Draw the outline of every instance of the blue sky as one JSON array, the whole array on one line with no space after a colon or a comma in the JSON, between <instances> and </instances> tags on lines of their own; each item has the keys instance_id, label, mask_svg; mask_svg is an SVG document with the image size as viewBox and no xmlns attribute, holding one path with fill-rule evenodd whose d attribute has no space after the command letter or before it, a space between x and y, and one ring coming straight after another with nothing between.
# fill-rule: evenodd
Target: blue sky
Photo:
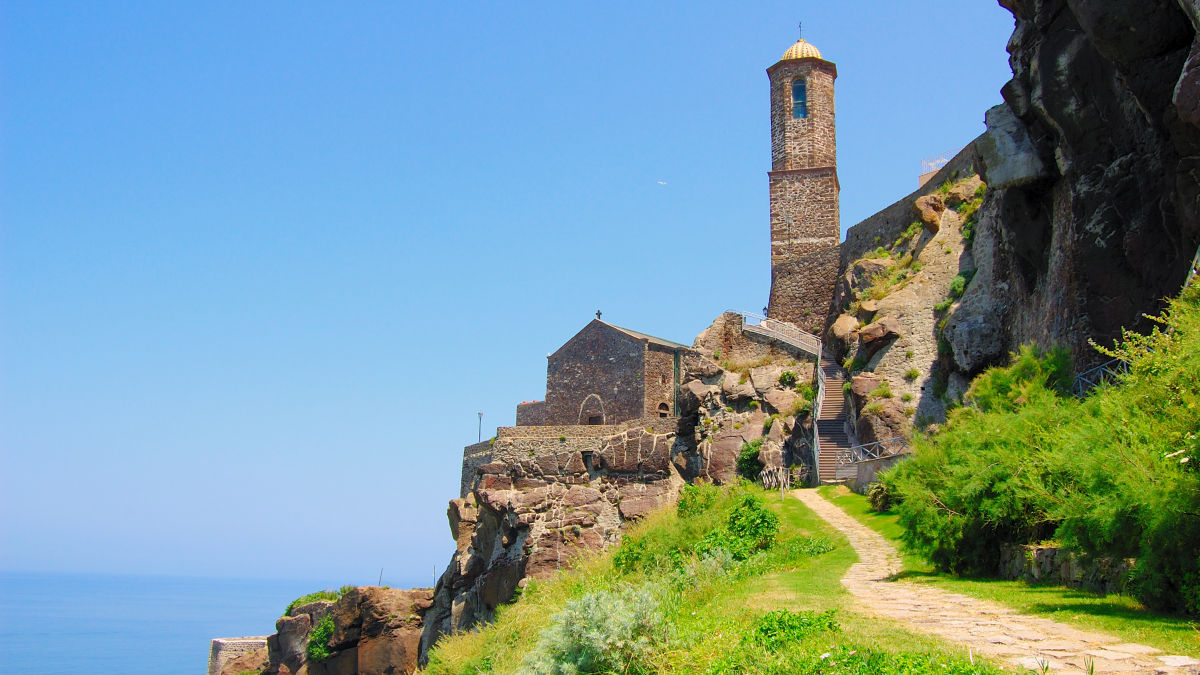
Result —
<instances>
[{"instance_id":1,"label":"blue sky","mask_svg":"<svg viewBox=\"0 0 1200 675\"><path fill-rule=\"evenodd\" d=\"M761 309L768 293L768 68L796 38L796 22L839 70L836 100L843 228L915 189L920 159L971 141L1010 74L1004 49L1013 18L993 2L930 2L592 3L2 3L0 9L0 569L301 578L356 583L426 584L452 553L445 501L457 495L461 447L476 440L478 410L484 413L484 436L513 421L515 403L544 395L545 357L602 309L607 321L687 343L725 308Z\"/></svg>"}]
</instances>

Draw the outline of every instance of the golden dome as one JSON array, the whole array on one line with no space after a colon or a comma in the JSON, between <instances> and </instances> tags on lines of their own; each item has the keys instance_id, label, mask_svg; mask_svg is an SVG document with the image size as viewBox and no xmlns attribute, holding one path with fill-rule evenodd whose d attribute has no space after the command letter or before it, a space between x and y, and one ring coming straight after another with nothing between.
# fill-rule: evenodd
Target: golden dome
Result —
<instances>
[{"instance_id":1,"label":"golden dome","mask_svg":"<svg viewBox=\"0 0 1200 675\"><path fill-rule=\"evenodd\" d=\"M786 50L781 59L782 60L809 58L822 58L820 51L814 46L803 39L801 39Z\"/></svg>"}]
</instances>

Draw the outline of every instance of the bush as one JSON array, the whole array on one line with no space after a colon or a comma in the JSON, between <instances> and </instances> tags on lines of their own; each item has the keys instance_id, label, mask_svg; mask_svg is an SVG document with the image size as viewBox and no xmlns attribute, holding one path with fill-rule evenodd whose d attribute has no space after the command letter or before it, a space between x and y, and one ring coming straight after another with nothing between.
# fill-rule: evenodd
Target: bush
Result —
<instances>
[{"instance_id":1,"label":"bush","mask_svg":"<svg viewBox=\"0 0 1200 675\"><path fill-rule=\"evenodd\" d=\"M1116 350L1101 350L1128 362L1131 371L1116 386L1099 388L1082 401L1066 394L1072 380L1069 359L1061 349L1042 353L1028 347L1019 350L1008 367L989 369L971 384L964 407L952 412L943 430L933 439L915 438L916 456L885 473L904 500L899 510L906 543L943 569L959 572L993 573L999 545L1033 543L1052 537L1089 557L1136 558L1127 589L1151 608L1200 614L1200 421L1200 285L1187 288L1156 321L1161 325L1148 335L1125 334Z\"/></svg>"},{"instance_id":2,"label":"bush","mask_svg":"<svg viewBox=\"0 0 1200 675\"><path fill-rule=\"evenodd\" d=\"M880 398L892 398L893 394L887 381L881 381L880 385L869 393L869 397Z\"/></svg>"},{"instance_id":3,"label":"bush","mask_svg":"<svg viewBox=\"0 0 1200 675\"><path fill-rule=\"evenodd\" d=\"M951 281L948 290L949 297L953 299L957 299L961 297L965 291L966 286L968 285L975 274L975 270L968 270L956 275Z\"/></svg>"},{"instance_id":4,"label":"bush","mask_svg":"<svg viewBox=\"0 0 1200 675\"><path fill-rule=\"evenodd\" d=\"M752 481L757 479L763 467L759 461L758 456L763 440L762 438L758 438L751 441L745 442L741 447L737 461L737 468L740 475Z\"/></svg>"},{"instance_id":5,"label":"bush","mask_svg":"<svg viewBox=\"0 0 1200 675\"><path fill-rule=\"evenodd\" d=\"M919 370L915 368L911 368L906 371L904 375L904 379L910 381L914 381L919 378L921 374Z\"/></svg>"},{"instance_id":6,"label":"bush","mask_svg":"<svg viewBox=\"0 0 1200 675\"><path fill-rule=\"evenodd\" d=\"M762 649L773 652L797 642L815 633L840 630L840 626L834 618L835 610L828 610L819 614L812 611L802 611L776 610L765 615L755 622L754 628L743 637L742 645Z\"/></svg>"},{"instance_id":7,"label":"bush","mask_svg":"<svg viewBox=\"0 0 1200 675\"><path fill-rule=\"evenodd\" d=\"M871 510L881 513L888 511L895 503L894 497L888 485L882 482L873 482L868 488L867 497Z\"/></svg>"},{"instance_id":8,"label":"bush","mask_svg":"<svg viewBox=\"0 0 1200 675\"><path fill-rule=\"evenodd\" d=\"M795 372L789 370L785 370L780 375L778 379L779 384L787 388L792 388L797 382L798 378Z\"/></svg>"},{"instance_id":9,"label":"bush","mask_svg":"<svg viewBox=\"0 0 1200 675\"><path fill-rule=\"evenodd\" d=\"M650 584L589 593L567 603L566 607L554 616L549 626L543 630L534 649L527 655L523 663L527 672L541 674L563 674L611 672L630 673L652 673L646 662L652 654L664 619L658 611L659 603Z\"/></svg>"},{"instance_id":10,"label":"bush","mask_svg":"<svg viewBox=\"0 0 1200 675\"><path fill-rule=\"evenodd\" d=\"M294 608L317 601L336 601L345 593L356 588L352 585L345 585L336 591L332 590L323 590L310 593L293 600L287 607L283 615L288 617Z\"/></svg>"},{"instance_id":11,"label":"bush","mask_svg":"<svg viewBox=\"0 0 1200 675\"><path fill-rule=\"evenodd\" d=\"M744 494L730 514L724 527L715 528L696 544L695 551L701 554L710 554L718 549L723 549L729 552L736 561L746 560L757 552L771 548L775 542L779 527L778 516L765 508L761 500L753 494Z\"/></svg>"},{"instance_id":12,"label":"bush","mask_svg":"<svg viewBox=\"0 0 1200 675\"><path fill-rule=\"evenodd\" d=\"M687 484L682 488L676 507L677 515L681 518L688 518L706 512L716 502L719 495L720 489L710 484Z\"/></svg>"},{"instance_id":13,"label":"bush","mask_svg":"<svg viewBox=\"0 0 1200 675\"><path fill-rule=\"evenodd\" d=\"M333 634L335 626L332 614L325 614L317 623L310 632L305 651L308 659L317 662L323 662L328 659L331 654L328 643Z\"/></svg>"}]
</instances>

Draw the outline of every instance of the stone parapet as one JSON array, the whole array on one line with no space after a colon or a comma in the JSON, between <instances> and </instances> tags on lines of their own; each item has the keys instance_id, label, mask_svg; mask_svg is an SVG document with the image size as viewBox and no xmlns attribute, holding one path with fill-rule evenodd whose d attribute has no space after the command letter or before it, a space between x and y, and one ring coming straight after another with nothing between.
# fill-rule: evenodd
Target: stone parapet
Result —
<instances>
[{"instance_id":1,"label":"stone parapet","mask_svg":"<svg viewBox=\"0 0 1200 675\"><path fill-rule=\"evenodd\" d=\"M216 638L211 641L210 652L207 671L207 675L222 675L226 672L227 666L239 658L257 651L265 651L267 647L267 636L253 636L252 637Z\"/></svg>"}]
</instances>

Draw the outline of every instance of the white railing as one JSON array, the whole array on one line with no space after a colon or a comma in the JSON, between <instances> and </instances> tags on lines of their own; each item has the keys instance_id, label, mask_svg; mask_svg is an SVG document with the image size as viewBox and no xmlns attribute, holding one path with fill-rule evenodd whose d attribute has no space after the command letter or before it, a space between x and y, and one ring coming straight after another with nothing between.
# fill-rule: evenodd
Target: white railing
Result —
<instances>
[{"instance_id":1,"label":"white railing","mask_svg":"<svg viewBox=\"0 0 1200 675\"><path fill-rule=\"evenodd\" d=\"M838 466L843 466L865 461L900 455L911 451L908 439L901 437L897 437L889 439L866 444L857 445L837 453L836 461Z\"/></svg>"},{"instance_id":2,"label":"white railing","mask_svg":"<svg viewBox=\"0 0 1200 675\"><path fill-rule=\"evenodd\" d=\"M821 341L819 337L800 329L789 323L770 318L753 313L731 310L742 317L742 325L743 331L754 333L777 339L811 355L819 360L821 349Z\"/></svg>"}]
</instances>

